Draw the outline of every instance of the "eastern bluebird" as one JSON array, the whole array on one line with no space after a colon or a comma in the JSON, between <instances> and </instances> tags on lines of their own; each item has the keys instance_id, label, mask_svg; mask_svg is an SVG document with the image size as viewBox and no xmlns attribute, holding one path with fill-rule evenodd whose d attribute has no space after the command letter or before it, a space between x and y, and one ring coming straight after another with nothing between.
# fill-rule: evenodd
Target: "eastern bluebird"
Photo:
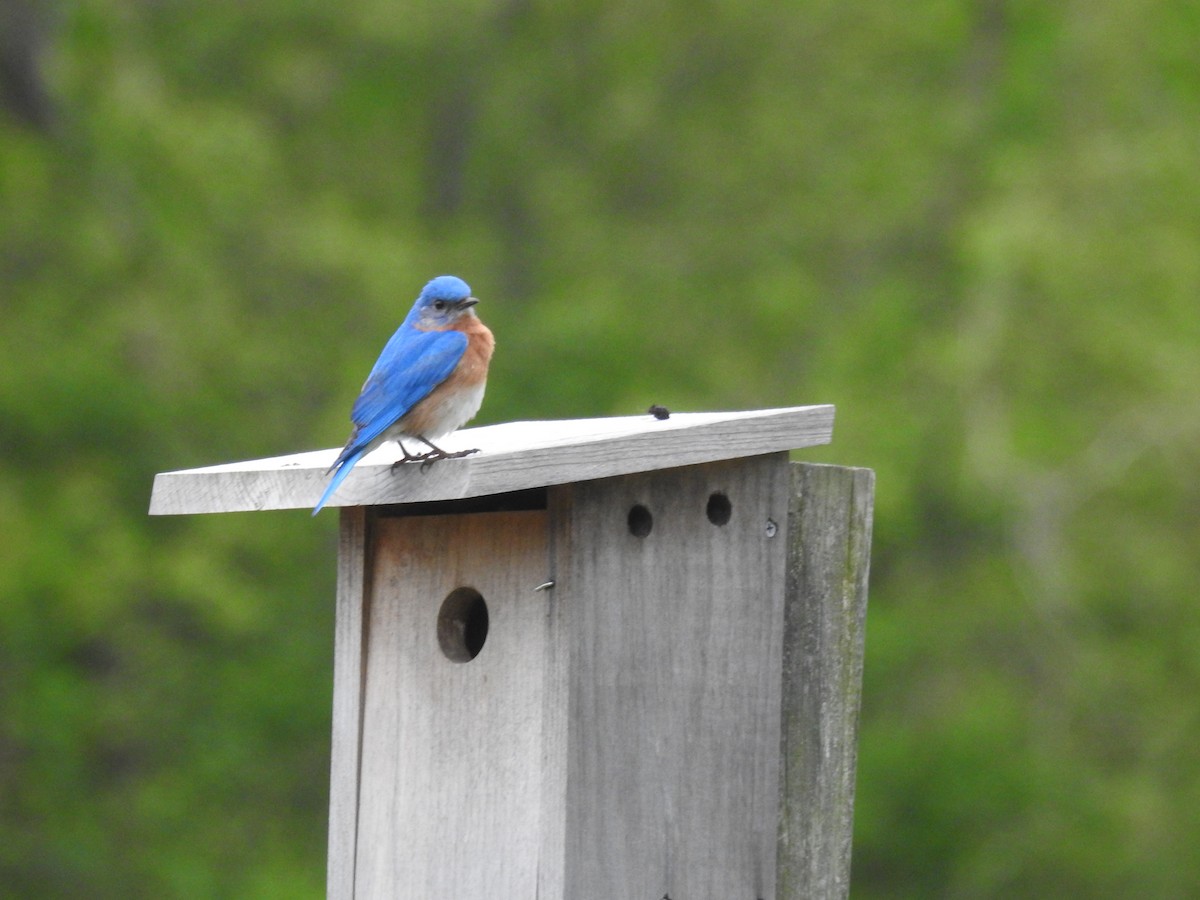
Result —
<instances>
[{"instance_id":1,"label":"eastern bluebird","mask_svg":"<svg viewBox=\"0 0 1200 900\"><path fill-rule=\"evenodd\" d=\"M317 514L357 462L366 454L388 440L396 441L404 457L397 462L420 460L425 462L465 456L478 450L447 453L431 442L460 428L475 415L482 403L488 367L494 349L494 337L472 310L479 301L470 295L470 287L458 277L445 275L432 279L422 290L407 317L383 349L351 410L352 431L347 443L329 470L335 473L312 513ZM431 449L422 455L411 455L402 442L403 438L417 439Z\"/></svg>"}]
</instances>

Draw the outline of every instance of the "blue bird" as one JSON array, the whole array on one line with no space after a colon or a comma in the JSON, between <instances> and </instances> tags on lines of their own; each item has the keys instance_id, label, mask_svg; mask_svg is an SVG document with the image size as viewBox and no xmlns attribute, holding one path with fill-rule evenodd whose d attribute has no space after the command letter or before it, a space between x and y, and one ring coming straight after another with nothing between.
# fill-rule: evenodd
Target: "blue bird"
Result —
<instances>
[{"instance_id":1,"label":"blue bird","mask_svg":"<svg viewBox=\"0 0 1200 900\"><path fill-rule=\"evenodd\" d=\"M344 448L328 471L334 474L312 513L317 514L360 459L386 441L397 441L403 456L398 462L420 461L424 463L465 456L478 450L447 453L431 442L460 428L478 412L484 395L487 373L494 347L494 337L472 309L478 303L463 280L444 274L425 285L403 323L384 347L351 410L352 431ZM412 456L402 442L404 438L420 440L430 451Z\"/></svg>"}]
</instances>

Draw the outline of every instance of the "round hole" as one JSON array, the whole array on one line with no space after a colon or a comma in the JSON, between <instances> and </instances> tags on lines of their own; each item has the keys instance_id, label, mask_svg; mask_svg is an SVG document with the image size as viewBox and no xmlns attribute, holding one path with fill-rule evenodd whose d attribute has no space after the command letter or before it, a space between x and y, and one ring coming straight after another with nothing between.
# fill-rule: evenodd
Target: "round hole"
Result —
<instances>
[{"instance_id":1,"label":"round hole","mask_svg":"<svg viewBox=\"0 0 1200 900\"><path fill-rule=\"evenodd\" d=\"M653 525L653 518L649 510L641 504L636 504L630 510L628 516L628 527L631 534L640 538L644 538L651 532Z\"/></svg>"},{"instance_id":2,"label":"round hole","mask_svg":"<svg viewBox=\"0 0 1200 900\"><path fill-rule=\"evenodd\" d=\"M706 509L707 518L713 525L722 526L729 522L732 508L730 501L724 493L717 492L712 494L709 498Z\"/></svg>"},{"instance_id":3,"label":"round hole","mask_svg":"<svg viewBox=\"0 0 1200 900\"><path fill-rule=\"evenodd\" d=\"M489 616L486 603L479 592L469 587L460 587L451 592L445 599L438 613L437 634L439 645L445 656L452 661L462 663L471 661L479 654L486 640L489 626Z\"/></svg>"}]
</instances>

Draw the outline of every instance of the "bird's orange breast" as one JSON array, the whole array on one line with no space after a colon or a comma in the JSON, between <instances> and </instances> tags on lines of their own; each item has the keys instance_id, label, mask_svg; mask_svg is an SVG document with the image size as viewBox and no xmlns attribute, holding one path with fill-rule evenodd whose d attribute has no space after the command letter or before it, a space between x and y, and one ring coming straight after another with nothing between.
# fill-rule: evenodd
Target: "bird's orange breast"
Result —
<instances>
[{"instance_id":1,"label":"bird's orange breast","mask_svg":"<svg viewBox=\"0 0 1200 900\"><path fill-rule=\"evenodd\" d=\"M447 434L464 424L477 412L494 347L494 338L490 330L475 316L464 316L447 330L457 330L467 334L468 344L463 356L450 376L440 383L401 418L400 423L406 434L428 436Z\"/></svg>"},{"instance_id":2,"label":"bird's orange breast","mask_svg":"<svg viewBox=\"0 0 1200 900\"><path fill-rule=\"evenodd\" d=\"M457 330L467 335L468 345L464 354L454 372L443 384L456 381L460 387L473 386L485 380L494 349L494 336L476 315L467 315L460 318L449 330Z\"/></svg>"}]
</instances>

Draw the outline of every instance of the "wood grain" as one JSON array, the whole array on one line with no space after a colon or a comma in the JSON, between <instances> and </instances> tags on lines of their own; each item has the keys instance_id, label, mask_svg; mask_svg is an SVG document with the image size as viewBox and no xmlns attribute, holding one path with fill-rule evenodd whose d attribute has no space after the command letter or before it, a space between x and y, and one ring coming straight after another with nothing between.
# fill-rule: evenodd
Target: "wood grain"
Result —
<instances>
[{"instance_id":1,"label":"wood grain","mask_svg":"<svg viewBox=\"0 0 1200 900\"><path fill-rule=\"evenodd\" d=\"M570 692L564 890L551 896L587 900L613 898L773 898L775 889L783 611L788 487L786 453L580 484L567 488L570 514L559 555L563 568L556 590L569 618ZM730 500L729 522L715 526L705 512L713 493ZM645 538L630 533L629 514L635 505L645 508L653 522Z\"/></svg>"},{"instance_id":2,"label":"wood grain","mask_svg":"<svg viewBox=\"0 0 1200 900\"><path fill-rule=\"evenodd\" d=\"M367 646L365 629L371 591L373 512L361 507L342 510L338 560L338 574L335 625L330 800L328 843L327 896L331 900L351 900L354 896L354 864L357 835L364 657Z\"/></svg>"},{"instance_id":3,"label":"wood grain","mask_svg":"<svg viewBox=\"0 0 1200 900\"><path fill-rule=\"evenodd\" d=\"M849 886L858 721L860 706L868 575L873 513L874 474L871 470L796 463L792 468L791 504L788 515L791 541L787 570L787 606L784 638L783 743L784 770L779 838L779 897L785 900L822 900L848 897Z\"/></svg>"},{"instance_id":4,"label":"wood grain","mask_svg":"<svg viewBox=\"0 0 1200 900\"><path fill-rule=\"evenodd\" d=\"M378 519L369 617L354 895L359 898L431 898L536 897L542 848L543 767L548 607L554 592L532 590L547 579L546 511ZM488 608L490 624L481 652L469 662L453 662L442 653L437 636L438 612L445 597L464 585L480 592Z\"/></svg>"},{"instance_id":5,"label":"wood grain","mask_svg":"<svg viewBox=\"0 0 1200 900\"><path fill-rule=\"evenodd\" d=\"M750 456L828 443L831 439L834 407L826 405L734 412L677 413L661 421L649 415L592 419L507 423L457 431L438 444L448 450L479 448L481 452L463 459L441 461L423 471L418 463L393 470L391 464L399 457L393 445L386 445L363 459L336 492L328 506L374 505L465 498ZM149 511L154 515L312 508L328 481L325 472L338 452L334 449L158 474L155 479Z\"/></svg>"}]
</instances>

